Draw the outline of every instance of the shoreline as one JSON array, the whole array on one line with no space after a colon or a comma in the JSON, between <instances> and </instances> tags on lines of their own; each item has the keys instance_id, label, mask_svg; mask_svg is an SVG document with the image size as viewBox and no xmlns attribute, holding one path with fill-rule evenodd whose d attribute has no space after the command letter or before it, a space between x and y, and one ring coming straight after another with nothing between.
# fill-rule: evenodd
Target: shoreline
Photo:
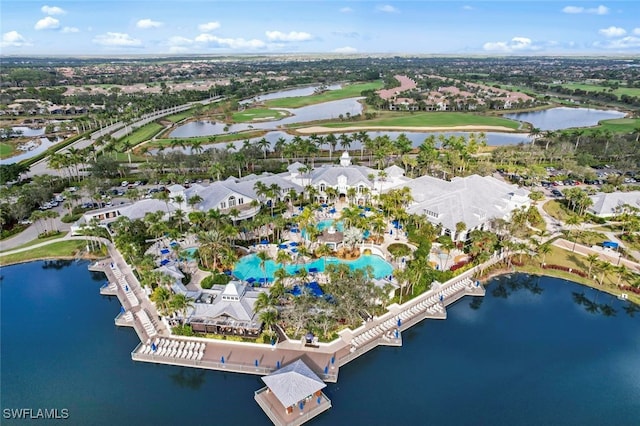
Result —
<instances>
[{"instance_id":1,"label":"shoreline","mask_svg":"<svg viewBox=\"0 0 640 426\"><path fill-rule=\"evenodd\" d=\"M473 125L451 126L441 126L443 127L432 126L365 126L329 127L318 125L316 126L303 127L291 130L301 134L347 132L370 131L389 131L412 132L441 132L458 131L481 132L495 132L519 134L526 134L526 132L522 132L502 126L483 126Z\"/></svg>"}]
</instances>

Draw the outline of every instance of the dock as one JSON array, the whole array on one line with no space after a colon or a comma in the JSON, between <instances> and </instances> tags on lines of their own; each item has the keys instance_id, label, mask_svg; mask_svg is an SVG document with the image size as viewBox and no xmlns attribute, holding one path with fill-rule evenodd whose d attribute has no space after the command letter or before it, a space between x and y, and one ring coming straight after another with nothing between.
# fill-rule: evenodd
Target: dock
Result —
<instances>
[{"instance_id":1,"label":"dock","mask_svg":"<svg viewBox=\"0 0 640 426\"><path fill-rule=\"evenodd\" d=\"M91 264L91 270L104 272L108 280L100 289L101 295L118 297L122 306L121 311L114 320L116 326L133 327L141 340L131 353L131 357L135 361L266 376L276 373L283 368L302 359L307 367L323 382L337 383L340 367L379 346L402 346L402 332L426 319L442 320L447 318L446 307L466 296L485 296L485 288L472 278L482 269L501 260L502 256L496 255L483 265L475 267L444 283L434 283L430 290L401 304L390 305L384 315L370 319L354 330L346 329L339 332L339 338L329 343L320 343L312 347L307 346L304 340L293 340L286 338L271 345L267 344L241 342L172 335L168 325L160 319L155 307L129 267L115 248L108 246L112 259ZM280 406L266 387L255 392L254 398L275 425L298 426L332 407L331 401L322 392L292 411L290 407Z\"/></svg>"}]
</instances>

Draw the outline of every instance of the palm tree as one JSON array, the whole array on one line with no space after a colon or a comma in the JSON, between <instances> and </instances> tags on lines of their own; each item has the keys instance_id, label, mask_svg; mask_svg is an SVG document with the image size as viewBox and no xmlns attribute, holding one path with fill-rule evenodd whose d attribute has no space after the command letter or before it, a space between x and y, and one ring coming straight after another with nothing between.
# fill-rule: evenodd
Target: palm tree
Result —
<instances>
[{"instance_id":1,"label":"palm tree","mask_svg":"<svg viewBox=\"0 0 640 426\"><path fill-rule=\"evenodd\" d=\"M277 299L273 297L270 293L264 292L260 292L256 298L253 308L256 313L261 312L267 310L274 310L277 302Z\"/></svg>"},{"instance_id":2,"label":"palm tree","mask_svg":"<svg viewBox=\"0 0 640 426\"><path fill-rule=\"evenodd\" d=\"M274 309L271 309L263 311L259 314L259 319L263 324L264 328L268 331L265 332L270 336L273 336L273 326L277 323L278 315L278 311Z\"/></svg>"},{"instance_id":3,"label":"palm tree","mask_svg":"<svg viewBox=\"0 0 640 426\"><path fill-rule=\"evenodd\" d=\"M157 286L154 290L149 299L154 303L160 314L164 316L168 315L171 310L171 304L172 294L170 290L163 286Z\"/></svg>"},{"instance_id":4,"label":"palm tree","mask_svg":"<svg viewBox=\"0 0 640 426\"><path fill-rule=\"evenodd\" d=\"M544 265L546 256L548 254L551 252L551 247L550 243L547 242L540 245L537 250L538 254L542 255L542 258L541 265Z\"/></svg>"},{"instance_id":5,"label":"palm tree","mask_svg":"<svg viewBox=\"0 0 640 426\"><path fill-rule=\"evenodd\" d=\"M604 278L606 274L612 270L613 266L609 262L605 261L598 261L595 265L597 272L601 274L599 279L598 282L601 287L603 284Z\"/></svg>"},{"instance_id":6,"label":"palm tree","mask_svg":"<svg viewBox=\"0 0 640 426\"><path fill-rule=\"evenodd\" d=\"M323 259L323 264L325 271L326 269L326 260L327 256L331 256L333 254L333 250L326 244L321 244L316 250L315 254L317 255L315 256L322 257Z\"/></svg>"},{"instance_id":7,"label":"palm tree","mask_svg":"<svg viewBox=\"0 0 640 426\"><path fill-rule=\"evenodd\" d=\"M265 282L267 282L266 266L267 262L267 261L271 260L271 258L265 249L257 253L257 257L260 261L260 268L262 269L264 276Z\"/></svg>"},{"instance_id":8,"label":"palm tree","mask_svg":"<svg viewBox=\"0 0 640 426\"><path fill-rule=\"evenodd\" d=\"M267 155L267 153L271 145L269 141L264 137L259 140L258 140L256 144L263 152L263 158L266 159Z\"/></svg>"},{"instance_id":9,"label":"palm tree","mask_svg":"<svg viewBox=\"0 0 640 426\"><path fill-rule=\"evenodd\" d=\"M170 303L171 309L175 311L180 312L182 317L181 320L183 324L186 319L186 314L189 308L193 308L194 299L190 298L183 294L176 294L171 298Z\"/></svg>"},{"instance_id":10,"label":"palm tree","mask_svg":"<svg viewBox=\"0 0 640 426\"><path fill-rule=\"evenodd\" d=\"M575 227L576 227L582 223L582 219L577 215L572 215L566 220L566 224L572 227ZM574 238L572 252L575 252L575 248L577 241L577 235L574 235Z\"/></svg>"},{"instance_id":11,"label":"palm tree","mask_svg":"<svg viewBox=\"0 0 640 426\"><path fill-rule=\"evenodd\" d=\"M592 268L597 261L599 260L599 256L596 254L589 254L586 258L586 259L588 262L588 271L587 273L588 277L591 277L591 274Z\"/></svg>"}]
</instances>

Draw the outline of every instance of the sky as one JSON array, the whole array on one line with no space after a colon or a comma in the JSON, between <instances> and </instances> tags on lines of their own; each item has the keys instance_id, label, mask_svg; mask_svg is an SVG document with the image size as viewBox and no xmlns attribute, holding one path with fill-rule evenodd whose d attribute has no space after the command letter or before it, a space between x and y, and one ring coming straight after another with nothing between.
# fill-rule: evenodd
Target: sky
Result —
<instances>
[{"instance_id":1,"label":"sky","mask_svg":"<svg viewBox=\"0 0 640 426\"><path fill-rule=\"evenodd\" d=\"M613 1L513 0L485 1L479 0L443 1L421 0L378 1L310 0L111 0L52 1L20 0L0 0L0 55L61 55L78 56L202 54L282 54L286 53L508 55L636 55L640 53L640 0Z\"/></svg>"}]
</instances>

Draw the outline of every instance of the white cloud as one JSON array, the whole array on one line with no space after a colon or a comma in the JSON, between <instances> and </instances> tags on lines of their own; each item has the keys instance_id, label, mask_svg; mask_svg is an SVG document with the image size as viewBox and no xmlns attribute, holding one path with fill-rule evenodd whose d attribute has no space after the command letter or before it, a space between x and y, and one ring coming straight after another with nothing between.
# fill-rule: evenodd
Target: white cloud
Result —
<instances>
[{"instance_id":1,"label":"white cloud","mask_svg":"<svg viewBox=\"0 0 640 426\"><path fill-rule=\"evenodd\" d=\"M3 34L0 43L0 47L16 47L29 46L30 44L26 41L24 37L16 31L10 31Z\"/></svg>"},{"instance_id":2,"label":"white cloud","mask_svg":"<svg viewBox=\"0 0 640 426\"><path fill-rule=\"evenodd\" d=\"M136 26L137 27L143 29L148 29L161 27L164 23L159 21L154 21L150 19L142 19L137 21Z\"/></svg>"},{"instance_id":3,"label":"white cloud","mask_svg":"<svg viewBox=\"0 0 640 426\"><path fill-rule=\"evenodd\" d=\"M64 33L77 33L80 31L79 29L75 27L70 27L66 26L62 28L61 32Z\"/></svg>"},{"instance_id":4,"label":"white cloud","mask_svg":"<svg viewBox=\"0 0 640 426\"><path fill-rule=\"evenodd\" d=\"M349 7L344 7L338 10L342 13L349 13L353 12L353 9Z\"/></svg>"},{"instance_id":5,"label":"white cloud","mask_svg":"<svg viewBox=\"0 0 640 426\"><path fill-rule=\"evenodd\" d=\"M461 8L464 10L471 11L469 10L474 10L474 7L473 7L469 5L465 5Z\"/></svg>"},{"instance_id":6,"label":"white cloud","mask_svg":"<svg viewBox=\"0 0 640 426\"><path fill-rule=\"evenodd\" d=\"M126 33L108 32L106 34L102 34L94 37L93 42L100 45L108 47L138 47L142 46L141 40L133 38Z\"/></svg>"},{"instance_id":7,"label":"white cloud","mask_svg":"<svg viewBox=\"0 0 640 426\"><path fill-rule=\"evenodd\" d=\"M291 42L302 41L307 41L312 39L313 37L310 33L302 32L292 31L288 33L284 33L279 31L266 31L265 33L269 41Z\"/></svg>"},{"instance_id":8,"label":"white cloud","mask_svg":"<svg viewBox=\"0 0 640 426\"><path fill-rule=\"evenodd\" d=\"M59 28L60 23L58 19L53 18L49 16L46 17L38 21L34 26L35 30L40 30L55 29Z\"/></svg>"},{"instance_id":9,"label":"white cloud","mask_svg":"<svg viewBox=\"0 0 640 426\"><path fill-rule=\"evenodd\" d=\"M524 37L515 37L508 41L488 42L483 45L483 49L487 51L502 52L506 53L510 52L525 51L539 50L539 47L534 45L531 39Z\"/></svg>"},{"instance_id":10,"label":"white cloud","mask_svg":"<svg viewBox=\"0 0 640 426\"><path fill-rule=\"evenodd\" d=\"M600 4L598 7L591 8L587 8L579 6L567 6L562 9L563 12L569 14L586 14L605 15L609 13L609 8Z\"/></svg>"},{"instance_id":11,"label":"white cloud","mask_svg":"<svg viewBox=\"0 0 640 426\"><path fill-rule=\"evenodd\" d=\"M633 48L640 48L640 37L631 36L627 36L622 38L613 40L609 40L604 42L598 42L594 43L595 46L607 49L623 50Z\"/></svg>"},{"instance_id":12,"label":"white cloud","mask_svg":"<svg viewBox=\"0 0 640 426\"><path fill-rule=\"evenodd\" d=\"M334 49L333 52L338 53L348 54L357 52L357 49L353 47L347 46L343 47L342 47Z\"/></svg>"},{"instance_id":13,"label":"white cloud","mask_svg":"<svg viewBox=\"0 0 640 426\"><path fill-rule=\"evenodd\" d=\"M640 35L640 27L638 28L634 28L632 32L634 33L632 34L639 35Z\"/></svg>"},{"instance_id":14,"label":"white cloud","mask_svg":"<svg viewBox=\"0 0 640 426\"><path fill-rule=\"evenodd\" d=\"M400 12L396 8L390 5L383 5L376 7L376 10L387 13L395 13Z\"/></svg>"},{"instance_id":15,"label":"white cloud","mask_svg":"<svg viewBox=\"0 0 640 426\"><path fill-rule=\"evenodd\" d=\"M66 11L59 7L55 6L50 6L46 5L41 7L41 11L45 14L50 15L61 15L66 14Z\"/></svg>"},{"instance_id":16,"label":"white cloud","mask_svg":"<svg viewBox=\"0 0 640 426\"><path fill-rule=\"evenodd\" d=\"M622 28L613 26L610 26L610 27L602 29L599 30L598 33L606 37L621 37L625 35L626 34L626 30Z\"/></svg>"},{"instance_id":17,"label":"white cloud","mask_svg":"<svg viewBox=\"0 0 640 426\"><path fill-rule=\"evenodd\" d=\"M220 28L220 23L216 21L212 21L204 24L200 24L198 27L199 30L204 33L213 31L219 28Z\"/></svg>"},{"instance_id":18,"label":"white cloud","mask_svg":"<svg viewBox=\"0 0 640 426\"><path fill-rule=\"evenodd\" d=\"M263 48L267 45L264 41L256 39L246 40L242 38L223 38L205 33L199 35L195 38L195 42L206 44L210 47L219 48L242 49L251 49L249 50Z\"/></svg>"}]
</instances>

